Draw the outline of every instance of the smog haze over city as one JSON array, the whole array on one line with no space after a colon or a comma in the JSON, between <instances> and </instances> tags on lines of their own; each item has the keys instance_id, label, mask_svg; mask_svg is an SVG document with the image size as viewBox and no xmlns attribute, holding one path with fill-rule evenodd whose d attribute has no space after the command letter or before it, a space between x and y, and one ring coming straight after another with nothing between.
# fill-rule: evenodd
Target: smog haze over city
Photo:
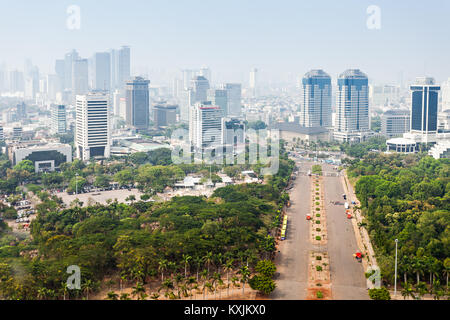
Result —
<instances>
[{"instance_id":1,"label":"smog haze over city","mask_svg":"<svg viewBox=\"0 0 450 320\"><path fill-rule=\"evenodd\" d=\"M432 74L438 80L445 80L450 70L448 63L450 23L448 16L450 4L447 0L413 1L368 1L364 0L324 1L295 1L291 0L271 1L230 0L225 2L196 0L142 1L137 0L123 1L112 0L90 1L19 1L1 1L3 8L0 12L0 36L3 48L0 61L22 68L24 59L29 58L45 72L53 71L53 59L75 48L84 56L122 45L128 45L133 48L132 70L138 73L147 73L158 81L168 82L177 70L205 64L213 69L217 78L222 81L248 81L248 70L254 66L260 69L261 81L274 83L292 81L296 74L304 73L312 68L323 68L336 77L343 69L355 67L365 70L373 81L398 82L402 76L406 80L415 78L419 74ZM66 26L67 8L72 5L80 6L81 29L70 30ZM381 8L381 29L368 29L366 23L370 15L365 11L372 4Z\"/></svg>"}]
</instances>

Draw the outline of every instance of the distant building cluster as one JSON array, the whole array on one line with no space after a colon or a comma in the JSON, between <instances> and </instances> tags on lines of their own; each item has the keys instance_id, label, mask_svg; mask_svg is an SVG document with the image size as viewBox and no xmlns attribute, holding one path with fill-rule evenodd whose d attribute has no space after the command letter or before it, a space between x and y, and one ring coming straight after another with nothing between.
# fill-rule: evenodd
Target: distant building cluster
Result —
<instances>
[{"instance_id":1,"label":"distant building cluster","mask_svg":"<svg viewBox=\"0 0 450 320\"><path fill-rule=\"evenodd\" d=\"M448 143L450 132L450 78L439 86L432 77L421 77L408 86L370 83L367 75L359 69L346 69L334 79L322 69L310 70L300 77L296 88L294 79L289 87L264 83L264 70L254 67L249 70L246 84L225 81L219 82L209 67L203 66L197 69L182 69L170 84L156 84L149 79L148 72L132 72L131 48L127 46L95 53L88 58L81 57L75 49L55 61L54 71L44 76L29 59L25 61L23 70L9 69L0 64L0 98L5 101L0 110L0 140L6 144L5 148L20 149L19 145L38 140L54 149L56 140L67 146L73 136L73 157L86 161L124 155L161 147L173 148L175 142L169 139L169 134L178 128L188 129L187 140L192 150L200 153L223 148L234 155L241 151L247 140L246 132L251 128L276 130L284 140L303 143L336 141L350 143L359 143L375 136L386 136L388 151L411 153L418 151L423 143L434 145L430 154L436 157L448 157ZM60 161L72 161L71 157L55 159L52 165L38 163L37 170L53 170L58 168ZM17 159L25 151L17 151Z\"/></svg>"}]
</instances>

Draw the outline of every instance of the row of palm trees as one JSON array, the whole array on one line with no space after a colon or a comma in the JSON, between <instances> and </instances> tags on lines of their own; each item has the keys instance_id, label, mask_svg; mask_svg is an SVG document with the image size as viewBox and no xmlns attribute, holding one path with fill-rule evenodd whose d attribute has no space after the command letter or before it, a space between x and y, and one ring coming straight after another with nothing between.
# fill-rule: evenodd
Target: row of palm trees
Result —
<instances>
[{"instance_id":1,"label":"row of palm trees","mask_svg":"<svg viewBox=\"0 0 450 320\"><path fill-rule=\"evenodd\" d=\"M245 293L245 286L248 281L251 274L248 264L241 263L240 268L236 270L234 259L230 258L224 262L221 254L214 256L212 252L207 252L205 256L200 258L184 254L183 259L184 273L175 273L178 268L175 262L164 259L159 260L159 265L158 270L161 274L160 288L155 292L151 294L150 298L157 299L161 297L161 291L167 299L180 299L189 297L192 299L194 289L197 293L202 294L204 300L210 293L214 293L216 299L218 291L221 298L221 289L227 288L227 296L231 287L241 287L243 296ZM145 300L149 297L143 282L140 278L132 288L131 297L141 300ZM119 295L113 291L107 293L107 299L112 300L120 299L125 300L129 299L131 295L125 294ZM191 273L189 267L192 260L197 266L195 273ZM123 275L120 280L120 290L123 291L123 283L127 280ZM203 264L205 268L200 271L200 266ZM215 267L215 271L211 271L213 263ZM222 279L225 274L227 279Z\"/></svg>"}]
</instances>

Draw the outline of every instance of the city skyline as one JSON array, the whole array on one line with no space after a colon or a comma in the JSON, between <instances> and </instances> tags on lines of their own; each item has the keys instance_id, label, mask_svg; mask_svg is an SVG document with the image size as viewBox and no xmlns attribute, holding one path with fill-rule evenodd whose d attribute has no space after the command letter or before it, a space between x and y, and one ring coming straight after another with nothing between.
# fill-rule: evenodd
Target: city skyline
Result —
<instances>
[{"instance_id":1,"label":"city skyline","mask_svg":"<svg viewBox=\"0 0 450 320\"><path fill-rule=\"evenodd\" d=\"M348 5L328 1L318 4L283 1L277 4L276 12L267 0L258 3L231 1L225 6L220 6L215 2L205 5L198 1L176 1L170 5L157 1L143 3L132 1L133 5L121 4L117 1L91 3L86 1L52 3L48 2L28 3L17 1L8 5L8 9L0 13L0 35L7 50L0 55L0 64L5 62L8 67L21 69L26 59L30 58L40 69L41 73L54 73L54 60L75 48L82 57L90 57L95 53L126 45L132 48L132 74L147 74L153 83L165 83L176 77L181 69L207 65L213 72L214 82L240 82L248 84L250 69L258 68L258 80L262 83L295 82L298 76L312 69L325 69L334 81L343 69L359 68L367 73L370 81L391 83L408 82L419 76L432 76L439 82L445 81L450 73L450 68L446 62L450 46L445 37L450 30L450 23L445 18L450 10L450 5L444 1L435 0L427 3L408 3L407 8L403 3L384 1L347 1ZM70 16L66 10L72 5L80 6L80 29L69 30L65 24ZM369 29L366 24L370 16L367 12L369 5L377 5L380 10L380 29ZM51 45L46 44L51 38ZM309 45L314 42L314 49Z\"/></svg>"}]
</instances>

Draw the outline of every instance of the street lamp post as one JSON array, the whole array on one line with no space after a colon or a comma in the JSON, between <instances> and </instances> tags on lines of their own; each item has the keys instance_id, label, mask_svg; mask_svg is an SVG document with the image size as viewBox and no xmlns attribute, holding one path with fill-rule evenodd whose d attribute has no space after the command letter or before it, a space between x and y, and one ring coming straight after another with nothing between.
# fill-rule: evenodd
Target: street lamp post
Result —
<instances>
[{"instance_id":1,"label":"street lamp post","mask_svg":"<svg viewBox=\"0 0 450 320\"><path fill-rule=\"evenodd\" d=\"M76 196L78 193L78 186L77 188L78 184L78 173L75 174L76 178Z\"/></svg>"},{"instance_id":2,"label":"street lamp post","mask_svg":"<svg viewBox=\"0 0 450 320\"><path fill-rule=\"evenodd\" d=\"M395 239L395 270L394 287L394 296L398 295L397 294L397 253L398 243L398 239Z\"/></svg>"}]
</instances>

